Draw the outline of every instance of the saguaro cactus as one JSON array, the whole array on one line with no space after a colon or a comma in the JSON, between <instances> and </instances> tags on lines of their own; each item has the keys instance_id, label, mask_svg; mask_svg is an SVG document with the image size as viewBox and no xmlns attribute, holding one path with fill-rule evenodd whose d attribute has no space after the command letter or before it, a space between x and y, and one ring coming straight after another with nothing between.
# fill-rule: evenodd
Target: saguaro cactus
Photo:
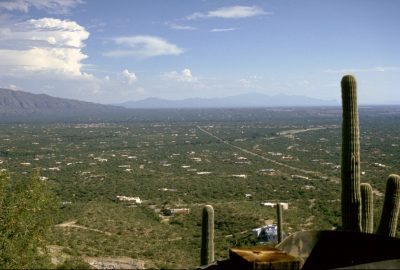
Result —
<instances>
[{"instance_id":1,"label":"saguaro cactus","mask_svg":"<svg viewBox=\"0 0 400 270\"><path fill-rule=\"evenodd\" d=\"M358 115L356 81L354 77L350 75L347 75L342 78L341 84L342 92L342 148L341 166L342 192L341 197L342 219L342 224L343 230L361 232L361 205L360 182L360 156Z\"/></svg>"},{"instance_id":2,"label":"saguaro cactus","mask_svg":"<svg viewBox=\"0 0 400 270\"><path fill-rule=\"evenodd\" d=\"M372 189L369 184L364 184L360 185L360 154L359 131L358 118L357 95L357 87L355 78L351 75L347 75L342 78L341 84L342 92L342 107L343 111L342 118L342 158L341 162L342 166L341 170L342 190L342 224L343 230L372 233L373 227L373 202ZM392 174L388 179L386 189L385 199L380 222L377 233L383 235L396 237L397 223L400 206L400 176Z\"/></svg>"},{"instance_id":3,"label":"saguaro cactus","mask_svg":"<svg viewBox=\"0 0 400 270\"><path fill-rule=\"evenodd\" d=\"M400 205L400 176L393 174L388 177L386 188L385 197L380 223L377 232L379 234L394 237L396 236L398 217Z\"/></svg>"},{"instance_id":4,"label":"saguaro cactus","mask_svg":"<svg viewBox=\"0 0 400 270\"><path fill-rule=\"evenodd\" d=\"M202 232L201 245L200 264L203 265L207 265L213 262L214 260L214 210L212 206L211 205L207 205L203 208L202 217Z\"/></svg>"},{"instance_id":5,"label":"saguaro cactus","mask_svg":"<svg viewBox=\"0 0 400 270\"><path fill-rule=\"evenodd\" d=\"M278 238L278 242L279 244L282 240L283 236L282 217L282 214L283 210L281 202L276 204L277 214L278 229L277 234Z\"/></svg>"},{"instance_id":6,"label":"saguaro cactus","mask_svg":"<svg viewBox=\"0 0 400 270\"><path fill-rule=\"evenodd\" d=\"M367 233L373 233L373 194L371 185L367 183L361 183L360 188L361 193L362 209L362 219L361 228L362 232Z\"/></svg>"}]
</instances>

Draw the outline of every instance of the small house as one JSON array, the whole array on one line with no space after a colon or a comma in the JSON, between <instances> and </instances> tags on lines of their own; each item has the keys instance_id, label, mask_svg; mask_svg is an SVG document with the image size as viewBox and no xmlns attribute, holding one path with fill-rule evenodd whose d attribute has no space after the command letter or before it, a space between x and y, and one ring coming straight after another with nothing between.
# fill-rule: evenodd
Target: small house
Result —
<instances>
[{"instance_id":1,"label":"small house","mask_svg":"<svg viewBox=\"0 0 400 270\"><path fill-rule=\"evenodd\" d=\"M116 196L119 201L132 202L130 203L141 204L142 202L142 200L138 197L130 197L119 195Z\"/></svg>"}]
</instances>

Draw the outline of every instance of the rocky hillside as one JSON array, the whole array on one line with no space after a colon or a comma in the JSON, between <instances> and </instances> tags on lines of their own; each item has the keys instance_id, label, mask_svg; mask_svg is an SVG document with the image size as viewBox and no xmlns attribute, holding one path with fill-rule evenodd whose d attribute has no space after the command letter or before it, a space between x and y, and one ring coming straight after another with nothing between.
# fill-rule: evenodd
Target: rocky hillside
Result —
<instances>
[{"instance_id":1,"label":"rocky hillside","mask_svg":"<svg viewBox=\"0 0 400 270\"><path fill-rule=\"evenodd\" d=\"M111 115L120 114L126 112L126 109L120 107L73 100L53 97L43 94L33 94L31 93L0 88L0 122L5 122L35 120L49 120L74 119L79 120L84 118L91 119L99 117L110 117Z\"/></svg>"}]
</instances>

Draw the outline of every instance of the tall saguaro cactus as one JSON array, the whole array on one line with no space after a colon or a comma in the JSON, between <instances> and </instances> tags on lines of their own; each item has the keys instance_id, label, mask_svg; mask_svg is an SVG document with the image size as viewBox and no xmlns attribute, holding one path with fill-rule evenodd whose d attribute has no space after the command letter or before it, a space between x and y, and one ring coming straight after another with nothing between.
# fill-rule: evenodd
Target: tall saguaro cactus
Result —
<instances>
[{"instance_id":1,"label":"tall saguaro cactus","mask_svg":"<svg viewBox=\"0 0 400 270\"><path fill-rule=\"evenodd\" d=\"M351 75L347 75L342 78L341 84L342 92L342 150L341 165L342 193L341 197L342 219L342 224L343 230L361 232L361 205L360 182L360 157L359 134L357 96L357 86L355 78Z\"/></svg>"},{"instance_id":2,"label":"tall saguaro cactus","mask_svg":"<svg viewBox=\"0 0 400 270\"><path fill-rule=\"evenodd\" d=\"M396 236L397 225L400 205L400 176L393 174L388 177L386 188L385 197L380 223L377 232L379 234L394 237Z\"/></svg>"},{"instance_id":3,"label":"tall saguaro cactus","mask_svg":"<svg viewBox=\"0 0 400 270\"><path fill-rule=\"evenodd\" d=\"M373 194L371 185L367 183L361 183L360 186L361 195L362 207L362 216L361 231L365 233L373 233Z\"/></svg>"},{"instance_id":4,"label":"tall saguaro cactus","mask_svg":"<svg viewBox=\"0 0 400 270\"><path fill-rule=\"evenodd\" d=\"M345 75L342 79L341 83L342 93L342 107L343 111L342 118L342 151L341 162L342 166L341 170L342 194L342 224L343 230L372 233L373 229L373 200L372 189L369 184L360 184L360 154L359 131L358 117L357 96L357 86L355 78L350 75ZM386 189L385 199L380 222L377 232L379 234L396 237L397 224L400 207L400 176L392 174L388 179Z\"/></svg>"},{"instance_id":5,"label":"tall saguaro cactus","mask_svg":"<svg viewBox=\"0 0 400 270\"><path fill-rule=\"evenodd\" d=\"M214 210L212 206L211 205L207 205L203 208L202 217L202 228L201 245L200 264L203 265L207 265L213 262L214 260Z\"/></svg>"}]
</instances>

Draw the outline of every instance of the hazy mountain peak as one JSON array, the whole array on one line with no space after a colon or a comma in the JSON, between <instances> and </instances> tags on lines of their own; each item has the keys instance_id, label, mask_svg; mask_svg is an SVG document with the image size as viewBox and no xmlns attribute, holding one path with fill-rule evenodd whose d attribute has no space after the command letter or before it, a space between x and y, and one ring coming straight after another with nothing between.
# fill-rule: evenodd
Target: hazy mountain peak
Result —
<instances>
[{"instance_id":1,"label":"hazy mountain peak","mask_svg":"<svg viewBox=\"0 0 400 270\"><path fill-rule=\"evenodd\" d=\"M149 98L137 101L130 101L119 104L118 105L128 108L203 108L246 107L270 107L293 106L335 106L340 104L334 100L322 100L304 96L280 94L271 96L254 92L246 93L232 96L217 98L190 98L179 100L169 100L157 98Z\"/></svg>"}]
</instances>

